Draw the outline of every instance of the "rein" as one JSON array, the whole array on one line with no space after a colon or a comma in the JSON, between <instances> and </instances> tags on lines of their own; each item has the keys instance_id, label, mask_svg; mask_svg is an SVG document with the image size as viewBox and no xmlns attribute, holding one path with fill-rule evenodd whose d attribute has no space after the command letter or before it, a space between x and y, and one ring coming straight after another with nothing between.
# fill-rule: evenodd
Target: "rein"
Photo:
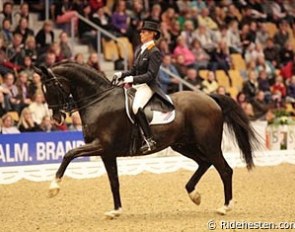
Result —
<instances>
[{"instance_id":1,"label":"rein","mask_svg":"<svg viewBox=\"0 0 295 232\"><path fill-rule=\"evenodd\" d=\"M61 96L62 102L59 102L59 104L51 104L47 106L50 108L59 108L59 110L63 110L70 113L71 114L76 111L78 111L82 109L84 109L101 100L105 97L106 93L118 86L112 85L110 85L110 87L101 92L91 95L73 102L75 107L71 107L71 99L69 95L64 89L62 84L54 74L52 79L45 80L43 84L49 83L53 81L55 86L59 87L57 89ZM78 103L82 103L86 101L88 103L81 106L82 107L77 107ZM59 78L62 78L68 82L68 80L62 77Z\"/></svg>"}]
</instances>

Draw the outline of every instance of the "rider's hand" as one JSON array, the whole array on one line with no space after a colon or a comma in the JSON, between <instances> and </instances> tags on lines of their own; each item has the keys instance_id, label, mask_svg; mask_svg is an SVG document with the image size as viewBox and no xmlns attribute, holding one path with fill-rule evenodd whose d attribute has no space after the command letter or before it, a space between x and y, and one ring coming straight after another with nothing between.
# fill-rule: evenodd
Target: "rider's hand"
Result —
<instances>
[{"instance_id":1,"label":"rider's hand","mask_svg":"<svg viewBox=\"0 0 295 232\"><path fill-rule=\"evenodd\" d=\"M122 72L115 72L113 76L113 80L119 80L122 76Z\"/></svg>"},{"instance_id":2,"label":"rider's hand","mask_svg":"<svg viewBox=\"0 0 295 232\"><path fill-rule=\"evenodd\" d=\"M128 76L124 78L123 83L133 83L133 76Z\"/></svg>"}]
</instances>

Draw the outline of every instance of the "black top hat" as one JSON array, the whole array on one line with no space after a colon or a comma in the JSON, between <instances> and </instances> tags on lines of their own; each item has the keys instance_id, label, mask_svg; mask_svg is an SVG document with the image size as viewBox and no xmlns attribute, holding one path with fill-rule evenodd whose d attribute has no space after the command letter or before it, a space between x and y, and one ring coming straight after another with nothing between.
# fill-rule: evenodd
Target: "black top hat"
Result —
<instances>
[{"instance_id":1,"label":"black top hat","mask_svg":"<svg viewBox=\"0 0 295 232\"><path fill-rule=\"evenodd\" d=\"M159 23L158 21L150 20L145 20L143 23L143 25L141 29L142 30L148 30L157 32L156 36L155 37L156 40L160 38L161 33L160 30Z\"/></svg>"}]
</instances>

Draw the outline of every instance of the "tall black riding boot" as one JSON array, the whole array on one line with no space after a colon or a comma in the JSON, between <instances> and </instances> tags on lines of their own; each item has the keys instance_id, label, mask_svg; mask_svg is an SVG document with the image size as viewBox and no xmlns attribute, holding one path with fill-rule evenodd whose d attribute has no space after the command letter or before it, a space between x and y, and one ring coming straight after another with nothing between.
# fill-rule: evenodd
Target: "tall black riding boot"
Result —
<instances>
[{"instance_id":1,"label":"tall black riding boot","mask_svg":"<svg viewBox=\"0 0 295 232\"><path fill-rule=\"evenodd\" d=\"M140 149L140 151L144 154L156 148L156 143L153 139L152 136L151 127L150 129L149 123L142 109L140 108L137 113L136 115L137 121L142 130L144 134L144 141L146 142Z\"/></svg>"}]
</instances>

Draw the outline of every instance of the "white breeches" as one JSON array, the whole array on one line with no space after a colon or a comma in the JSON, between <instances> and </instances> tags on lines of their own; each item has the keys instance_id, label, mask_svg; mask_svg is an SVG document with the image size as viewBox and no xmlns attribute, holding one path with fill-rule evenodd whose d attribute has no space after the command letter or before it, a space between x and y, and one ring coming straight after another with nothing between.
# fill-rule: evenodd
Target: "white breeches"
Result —
<instances>
[{"instance_id":1,"label":"white breeches","mask_svg":"<svg viewBox=\"0 0 295 232\"><path fill-rule=\"evenodd\" d=\"M143 108L147 103L149 101L153 94L153 92L150 87L146 84L142 84L138 85L133 85L133 89L134 88L138 91L136 91L134 100L132 108L134 114L137 114L139 108Z\"/></svg>"}]
</instances>

